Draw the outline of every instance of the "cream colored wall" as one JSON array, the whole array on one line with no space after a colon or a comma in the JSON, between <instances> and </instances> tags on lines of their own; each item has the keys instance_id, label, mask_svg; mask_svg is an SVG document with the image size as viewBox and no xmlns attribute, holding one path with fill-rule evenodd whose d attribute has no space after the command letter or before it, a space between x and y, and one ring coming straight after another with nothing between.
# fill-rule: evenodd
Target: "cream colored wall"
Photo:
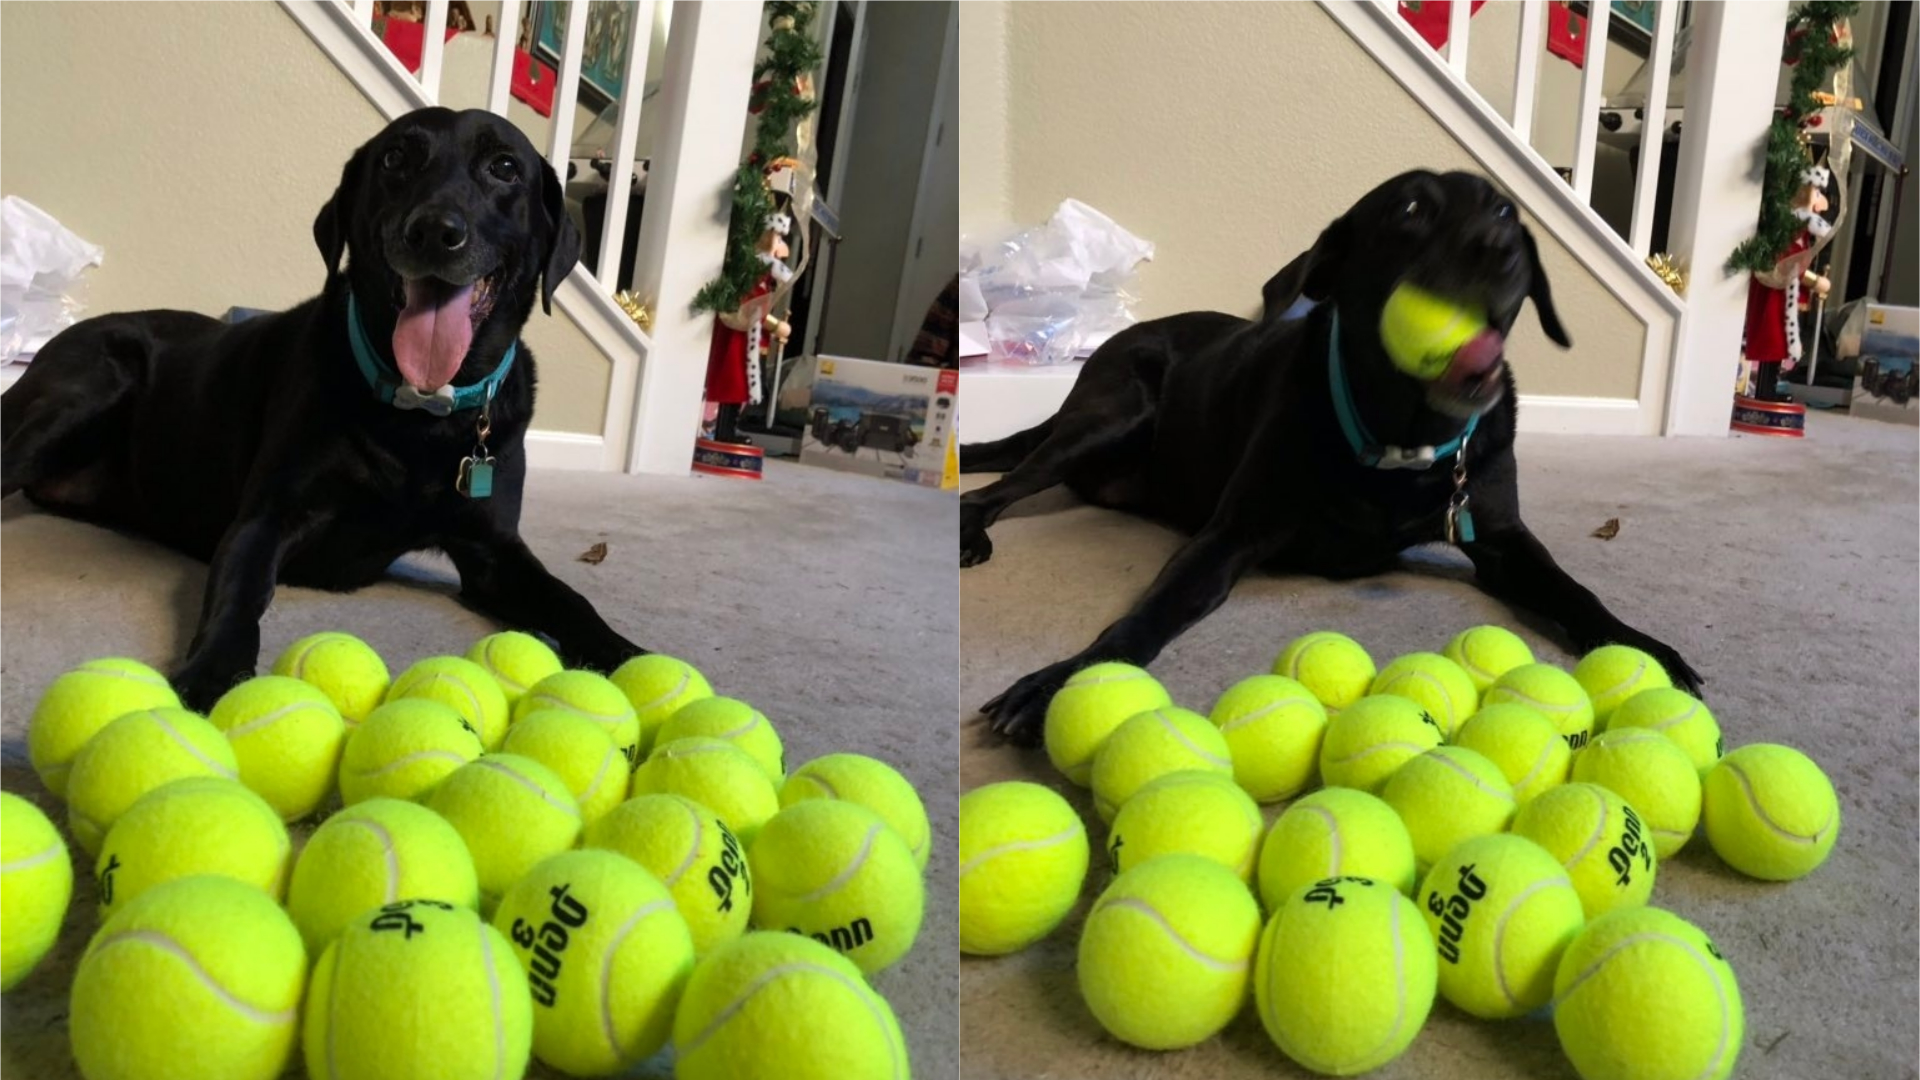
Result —
<instances>
[{"instance_id":1,"label":"cream colored wall","mask_svg":"<svg viewBox=\"0 0 1920 1080\"><path fill-rule=\"evenodd\" d=\"M1021 3L968 2L962 6L962 146L988 148L984 163L963 159L963 223L999 217L1037 223L1067 196L1085 199L1158 247L1139 275L1142 318L1205 308L1250 313L1258 307L1260 286L1367 189L1408 168L1484 170L1314 3ZM1534 228L1574 350L1565 353L1548 342L1529 313L1515 327L1512 352L1521 386L1531 394L1636 397L1644 331L1624 307L1551 236ZM1002 91L991 82L1004 84L1004 195L996 200L993 121ZM1004 18L1003 34L969 23ZM1005 60L978 54L1002 41Z\"/></svg>"},{"instance_id":2,"label":"cream colored wall","mask_svg":"<svg viewBox=\"0 0 1920 1080\"><path fill-rule=\"evenodd\" d=\"M960 104L959 138L960 162L959 222L962 235L990 232L1007 222L1010 198L1007 166L1008 118L1008 4L1000 0L969 0L961 5L959 14Z\"/></svg>"},{"instance_id":3,"label":"cream colored wall","mask_svg":"<svg viewBox=\"0 0 1920 1080\"><path fill-rule=\"evenodd\" d=\"M6 3L0 6L0 192L32 201L105 250L105 264L89 273L90 313L170 306L218 315L231 306L286 308L318 292L324 271L311 236L312 219L337 184L346 157L383 124L379 115L276 3ZM554 318L534 317L524 337L540 357L541 389L535 423L541 429L599 433L608 391L608 364L574 324L558 310Z\"/></svg>"}]
</instances>

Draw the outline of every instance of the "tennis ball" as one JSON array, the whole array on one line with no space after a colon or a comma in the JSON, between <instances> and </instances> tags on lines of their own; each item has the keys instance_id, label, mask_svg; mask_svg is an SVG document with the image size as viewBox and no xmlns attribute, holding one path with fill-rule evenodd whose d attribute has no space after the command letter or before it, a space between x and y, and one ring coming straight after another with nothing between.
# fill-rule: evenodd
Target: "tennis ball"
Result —
<instances>
[{"instance_id":1,"label":"tennis ball","mask_svg":"<svg viewBox=\"0 0 1920 1080\"><path fill-rule=\"evenodd\" d=\"M448 775L427 797L427 806L446 819L461 836L474 862L483 911L488 911L508 887L545 858L575 846L583 827L578 804L559 776L537 761L514 754L496 753L483 756Z\"/></svg>"},{"instance_id":2,"label":"tennis ball","mask_svg":"<svg viewBox=\"0 0 1920 1080\"><path fill-rule=\"evenodd\" d=\"M506 891L491 923L511 941L527 976L534 1004L532 1050L538 1060L571 1076L611 1076L658 1052L669 1036L675 1010L694 963L694 949L687 925L664 886L652 874L620 855L604 850L565 851L540 863Z\"/></svg>"},{"instance_id":3,"label":"tennis ball","mask_svg":"<svg viewBox=\"0 0 1920 1080\"><path fill-rule=\"evenodd\" d=\"M1420 706L1407 698L1391 695L1374 695L1358 699L1330 719L1321 749L1320 768L1323 781L1328 785L1377 792L1391 774L1409 760L1444 742L1441 725Z\"/></svg>"},{"instance_id":4,"label":"tennis ball","mask_svg":"<svg viewBox=\"0 0 1920 1080\"><path fill-rule=\"evenodd\" d=\"M1585 691L1573 676L1549 664L1533 663L1512 669L1499 677L1483 696L1482 707L1497 704L1517 704L1533 709L1551 720L1576 754L1586 746L1593 730L1593 707Z\"/></svg>"},{"instance_id":5,"label":"tennis ball","mask_svg":"<svg viewBox=\"0 0 1920 1080\"><path fill-rule=\"evenodd\" d=\"M117 719L98 732L75 760L67 782L69 822L74 838L90 856L98 853L107 830L139 797L173 780L194 776L209 776L238 780L238 766L233 749L217 728L196 714L180 708L156 708L130 713Z\"/></svg>"},{"instance_id":6,"label":"tennis ball","mask_svg":"<svg viewBox=\"0 0 1920 1080\"><path fill-rule=\"evenodd\" d=\"M783 933L753 932L723 945L696 966L686 985L673 1026L677 1080L905 1080L910 1070L906 1043L890 1005L867 985L858 968L846 958L809 938Z\"/></svg>"},{"instance_id":7,"label":"tennis ball","mask_svg":"<svg viewBox=\"0 0 1920 1080\"><path fill-rule=\"evenodd\" d=\"M1201 715L1169 705L1138 714L1117 727L1097 752L1091 776L1095 808L1104 821L1110 822L1123 804L1141 787L1160 776L1191 769L1211 770L1231 777L1233 764L1222 732Z\"/></svg>"},{"instance_id":8,"label":"tennis ball","mask_svg":"<svg viewBox=\"0 0 1920 1080\"><path fill-rule=\"evenodd\" d=\"M1519 1017L1545 1004L1552 995L1556 964L1584 923L1581 899L1558 860L1535 842L1509 833L1477 837L1455 847L1427 874L1417 895L1439 955L1438 988L1441 995L1461 1009L1484 1020Z\"/></svg>"},{"instance_id":9,"label":"tennis ball","mask_svg":"<svg viewBox=\"0 0 1920 1080\"><path fill-rule=\"evenodd\" d=\"M506 938L467 907L435 900L404 900L360 913L317 959L306 999L302 1037L307 1074L314 1080L407 1080L429 1076L439 1080L497 1080L524 1075L529 1062L534 1008L527 977Z\"/></svg>"},{"instance_id":10,"label":"tennis ball","mask_svg":"<svg viewBox=\"0 0 1920 1080\"><path fill-rule=\"evenodd\" d=\"M543 678L565 669L563 663L551 647L533 635L517 631L505 631L481 637L470 649L465 658L483 668L495 679L510 710L529 689Z\"/></svg>"},{"instance_id":11,"label":"tennis ball","mask_svg":"<svg viewBox=\"0 0 1920 1080\"><path fill-rule=\"evenodd\" d=\"M1377 674L1368 692L1374 695L1387 694L1406 698L1421 706L1440 726L1443 739L1450 738L1458 728L1478 707L1478 694L1473 681L1459 665L1439 654L1422 652L1408 654L1395 659Z\"/></svg>"},{"instance_id":12,"label":"tennis ball","mask_svg":"<svg viewBox=\"0 0 1920 1080\"><path fill-rule=\"evenodd\" d=\"M600 725L608 734L627 761L630 774L642 760L640 746L640 725L626 696L605 677L584 670L567 670L546 677L529 689L515 707L514 717L516 721L539 711L557 709L580 714Z\"/></svg>"},{"instance_id":13,"label":"tennis ball","mask_svg":"<svg viewBox=\"0 0 1920 1080\"><path fill-rule=\"evenodd\" d=\"M109 723L127 713L154 708L177 708L182 704L164 676L146 665L130 659L109 658L89 661L55 679L39 699L29 722L28 744L30 759L37 774L54 795L66 798L69 769L86 743Z\"/></svg>"},{"instance_id":14,"label":"tennis ball","mask_svg":"<svg viewBox=\"0 0 1920 1080\"><path fill-rule=\"evenodd\" d=\"M1076 672L1049 702L1044 725L1044 742L1051 762L1069 781L1082 787L1089 787L1095 755L1107 738L1127 719L1143 711L1172 705L1171 698L1161 684L1141 668L1123 663L1098 663Z\"/></svg>"},{"instance_id":15,"label":"tennis ball","mask_svg":"<svg viewBox=\"0 0 1920 1080\"><path fill-rule=\"evenodd\" d=\"M1322 881L1301 890L1271 919L1259 942L1254 980L1256 1006L1263 1026L1283 1054L1310 1070L1327 1075L1346 1076L1374 1070L1398 1057L1418 1034L1432 1008L1437 984L1435 944L1416 905L1390 885L1363 877L1341 877Z\"/></svg>"},{"instance_id":16,"label":"tennis ball","mask_svg":"<svg viewBox=\"0 0 1920 1080\"><path fill-rule=\"evenodd\" d=\"M1636 810L1649 830L1657 854L1663 861L1679 851L1689 841L1701 817L1702 783L1688 755L1663 736L1644 729L1629 728L1604 732L1573 758L1572 780L1597 784L1614 792Z\"/></svg>"},{"instance_id":17,"label":"tennis ball","mask_svg":"<svg viewBox=\"0 0 1920 1080\"><path fill-rule=\"evenodd\" d=\"M1728 754L1705 776L1705 827L1709 843L1725 862L1747 875L1764 880L1790 881L1804 876L1823 864L1835 843L1841 819L1836 793L1828 777L1815 762L1798 750L1778 744L1750 744Z\"/></svg>"},{"instance_id":18,"label":"tennis ball","mask_svg":"<svg viewBox=\"0 0 1920 1080\"><path fill-rule=\"evenodd\" d=\"M477 879L472 859L459 833L442 817L417 803L391 798L370 798L330 816L308 839L295 863L285 904L311 954L317 956L362 914L403 899L434 900L476 910L479 902Z\"/></svg>"},{"instance_id":19,"label":"tennis ball","mask_svg":"<svg viewBox=\"0 0 1920 1080\"><path fill-rule=\"evenodd\" d=\"M1190 855L1171 855L1145 862L1114 879L1088 914L1078 950L1078 979L1083 998L1096 1019L1114 1037L1140 1048L1162 1050L1191 1046L1215 1035L1232 1020L1247 996L1250 968L1262 926L1258 904L1234 872L1208 859Z\"/></svg>"},{"instance_id":20,"label":"tennis ball","mask_svg":"<svg viewBox=\"0 0 1920 1080\"><path fill-rule=\"evenodd\" d=\"M350 727L356 725L385 700L390 684L389 671L380 656L362 640L343 632L323 632L299 639L279 655L272 668L272 674L301 679L315 686L328 696Z\"/></svg>"},{"instance_id":21,"label":"tennis ball","mask_svg":"<svg viewBox=\"0 0 1920 1080\"><path fill-rule=\"evenodd\" d=\"M884 762L860 754L836 753L813 759L789 776L778 792L782 808L813 798L840 799L861 805L877 814L906 841L919 868L925 870L930 854L930 824L919 793L899 772Z\"/></svg>"},{"instance_id":22,"label":"tennis ball","mask_svg":"<svg viewBox=\"0 0 1920 1080\"><path fill-rule=\"evenodd\" d=\"M1583 1080L1723 1080L1732 1074L1744 1037L1744 1007L1734 971L1702 931L1667 911L1647 906L1614 911L1589 923L1562 957L1555 979L1554 1023L1562 1048Z\"/></svg>"},{"instance_id":23,"label":"tennis ball","mask_svg":"<svg viewBox=\"0 0 1920 1080\"><path fill-rule=\"evenodd\" d=\"M1704 702L1677 688L1653 688L1634 694L1614 711L1609 722L1609 730L1635 728L1655 731L1669 738L1685 752L1704 776L1724 753L1721 731L1717 721Z\"/></svg>"},{"instance_id":24,"label":"tennis ball","mask_svg":"<svg viewBox=\"0 0 1920 1080\"><path fill-rule=\"evenodd\" d=\"M1395 367L1419 379L1435 379L1445 372L1457 350L1487 328L1484 312L1439 297L1412 284L1402 282L1389 296L1381 311L1379 332L1382 345Z\"/></svg>"},{"instance_id":25,"label":"tennis ball","mask_svg":"<svg viewBox=\"0 0 1920 1080\"><path fill-rule=\"evenodd\" d=\"M694 700L713 695L709 681L687 662L663 654L651 653L630 658L614 671L609 680L626 696L635 714L640 729L635 765L652 752L658 727L677 710Z\"/></svg>"},{"instance_id":26,"label":"tennis ball","mask_svg":"<svg viewBox=\"0 0 1920 1080\"><path fill-rule=\"evenodd\" d=\"M1276 658L1272 667L1273 674L1290 678L1307 687L1330 712L1341 710L1366 695L1376 673L1374 661L1360 645L1350 637L1330 631L1316 631L1295 639L1286 646Z\"/></svg>"},{"instance_id":27,"label":"tennis ball","mask_svg":"<svg viewBox=\"0 0 1920 1080\"><path fill-rule=\"evenodd\" d=\"M1615 793L1592 783L1573 783L1559 786L1523 806L1513 822L1512 833L1533 840L1563 864L1581 900L1585 916L1590 920L1616 908L1645 905L1655 883L1657 864L1651 839L1638 814Z\"/></svg>"},{"instance_id":28,"label":"tennis ball","mask_svg":"<svg viewBox=\"0 0 1920 1080\"><path fill-rule=\"evenodd\" d=\"M1089 844L1083 824L1068 802L1049 788L1026 782L1001 782L970 790L958 802L959 918L961 951L972 955L1003 955L1022 950L1051 933L1073 907L1085 878L1089 860Z\"/></svg>"},{"instance_id":29,"label":"tennis ball","mask_svg":"<svg viewBox=\"0 0 1920 1080\"><path fill-rule=\"evenodd\" d=\"M298 1008L306 982L307 958L297 930L271 897L257 889L227 877L202 875L166 882L147 891L110 917L92 938L74 976L68 1024L73 1056L86 1080L272 1080L291 1063L297 1032Z\"/></svg>"},{"instance_id":30,"label":"tennis ball","mask_svg":"<svg viewBox=\"0 0 1920 1080\"><path fill-rule=\"evenodd\" d=\"M1614 711L1628 699L1643 690L1672 687L1671 679L1660 663L1644 651L1629 646L1613 644L1594 649L1579 660L1572 673L1587 694L1593 705L1595 730L1605 730Z\"/></svg>"},{"instance_id":31,"label":"tennis ball","mask_svg":"<svg viewBox=\"0 0 1920 1080\"><path fill-rule=\"evenodd\" d=\"M269 803L236 781L210 777L193 777L172 781L140 797L107 831L94 867L100 914L106 919L152 888L169 881L200 874L226 876L256 888L278 902L284 895L292 851L287 829Z\"/></svg>"},{"instance_id":32,"label":"tennis ball","mask_svg":"<svg viewBox=\"0 0 1920 1080\"><path fill-rule=\"evenodd\" d=\"M415 663L394 680L387 693L387 702L402 700L429 700L448 706L460 715L479 737L483 748L488 751L497 750L505 739L509 716L504 692L487 670L462 657L440 656L424 659Z\"/></svg>"},{"instance_id":33,"label":"tennis ball","mask_svg":"<svg viewBox=\"0 0 1920 1080\"><path fill-rule=\"evenodd\" d=\"M32 971L55 943L71 898L73 874L68 850L54 825L38 807L13 793L0 792L0 991L10 990Z\"/></svg>"},{"instance_id":34,"label":"tennis ball","mask_svg":"<svg viewBox=\"0 0 1920 1080\"><path fill-rule=\"evenodd\" d=\"M284 821L294 821L313 813L333 789L348 730L333 702L315 686L291 677L269 675L246 680L222 696L210 712L207 720L227 735L238 763L240 780L267 801Z\"/></svg>"},{"instance_id":35,"label":"tennis ball","mask_svg":"<svg viewBox=\"0 0 1920 1080\"><path fill-rule=\"evenodd\" d=\"M778 795L758 761L725 740L695 737L656 747L632 778L631 794L678 794L712 809L742 843L750 845L763 824L779 810Z\"/></svg>"},{"instance_id":36,"label":"tennis ball","mask_svg":"<svg viewBox=\"0 0 1920 1080\"><path fill-rule=\"evenodd\" d=\"M784 748L778 733L764 715L746 702L727 697L709 696L688 703L666 720L656 731L655 746L690 737L718 738L731 743L752 756L766 771L771 781L777 786L785 780Z\"/></svg>"},{"instance_id":37,"label":"tennis ball","mask_svg":"<svg viewBox=\"0 0 1920 1080\"><path fill-rule=\"evenodd\" d=\"M1398 813L1407 827L1419 866L1430 866L1441 860L1453 847L1471 838L1505 831L1515 815L1516 803L1511 785L1493 762L1474 751L1456 746L1441 746L1410 759L1386 781L1380 797Z\"/></svg>"},{"instance_id":38,"label":"tennis ball","mask_svg":"<svg viewBox=\"0 0 1920 1080\"><path fill-rule=\"evenodd\" d=\"M748 845L748 858L754 877L752 925L762 929L787 930L809 936L850 957L868 976L885 968L907 954L919 932L925 908L924 882L907 844L873 812L853 803L808 799L780 810Z\"/></svg>"},{"instance_id":39,"label":"tennis ball","mask_svg":"<svg viewBox=\"0 0 1920 1080\"><path fill-rule=\"evenodd\" d=\"M371 798L420 799L454 770L479 757L483 751L477 733L457 711L436 701L409 698L376 707L349 737L340 764L339 785L344 805L351 806Z\"/></svg>"},{"instance_id":40,"label":"tennis ball","mask_svg":"<svg viewBox=\"0 0 1920 1080\"><path fill-rule=\"evenodd\" d=\"M1268 911L1277 911L1297 892L1315 882L1331 878L1362 877L1380 881L1411 897L1417 879L1415 851L1406 825L1392 808L1376 796L1358 790L1334 787L1314 792L1294 802L1276 821L1263 843L1258 868L1259 893Z\"/></svg>"},{"instance_id":41,"label":"tennis ball","mask_svg":"<svg viewBox=\"0 0 1920 1080\"><path fill-rule=\"evenodd\" d=\"M512 726L502 747L503 752L528 757L546 766L561 778L578 803L583 823L590 824L625 800L630 779L626 760L602 726L579 714L560 710L544 710L529 715Z\"/></svg>"},{"instance_id":42,"label":"tennis ball","mask_svg":"<svg viewBox=\"0 0 1920 1080\"><path fill-rule=\"evenodd\" d=\"M1326 708L1304 685L1283 675L1255 675L1231 686L1214 705L1208 717L1222 732L1230 753L1235 781L1258 802L1273 802L1293 797L1312 783L1317 771L1317 761L1327 722Z\"/></svg>"},{"instance_id":43,"label":"tennis ball","mask_svg":"<svg viewBox=\"0 0 1920 1080\"><path fill-rule=\"evenodd\" d=\"M692 800L675 794L636 796L587 826L583 842L586 847L616 851L655 875L667 889L688 926L695 954L703 956L746 931L753 902L753 883L743 846L711 810Z\"/></svg>"},{"instance_id":44,"label":"tennis ball","mask_svg":"<svg viewBox=\"0 0 1920 1080\"><path fill-rule=\"evenodd\" d=\"M1502 675L1514 668L1534 663L1535 659L1529 646L1517 635L1499 626L1483 625L1470 628L1456 635L1442 651L1442 655L1456 664L1470 677L1477 694L1482 694Z\"/></svg>"},{"instance_id":45,"label":"tennis ball","mask_svg":"<svg viewBox=\"0 0 1920 1080\"><path fill-rule=\"evenodd\" d=\"M1517 804L1522 804L1568 779L1573 754L1553 722L1529 707L1511 704L1495 704L1482 709L1467 720L1453 738L1453 745L1473 750L1493 762L1512 785Z\"/></svg>"},{"instance_id":46,"label":"tennis ball","mask_svg":"<svg viewBox=\"0 0 1920 1080\"><path fill-rule=\"evenodd\" d=\"M1146 784L1124 805L1112 822L1106 849L1114 873L1122 873L1148 860L1168 854L1196 854L1222 864L1250 884L1265 823L1253 799L1224 774L1191 770L1167 774Z\"/></svg>"}]
</instances>

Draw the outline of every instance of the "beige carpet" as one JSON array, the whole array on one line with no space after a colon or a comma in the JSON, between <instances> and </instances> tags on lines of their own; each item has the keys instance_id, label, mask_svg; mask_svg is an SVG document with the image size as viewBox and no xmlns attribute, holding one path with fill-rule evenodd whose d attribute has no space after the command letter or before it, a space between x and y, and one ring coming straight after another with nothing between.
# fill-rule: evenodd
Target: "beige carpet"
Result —
<instances>
[{"instance_id":1,"label":"beige carpet","mask_svg":"<svg viewBox=\"0 0 1920 1080\"><path fill-rule=\"evenodd\" d=\"M778 726L793 764L832 751L858 751L896 763L919 789L932 819L935 850L928 869L928 914L915 950L874 982L899 1015L918 1076L952 1076L956 1067L955 801L956 501L951 492L773 462L763 482L537 473L530 482L523 530L534 550L633 641L691 660L721 692L754 701ZM43 514L16 497L0 506L0 658L4 735L0 784L61 815L26 763L26 723L38 694L59 672L91 656L126 655L164 666L183 650L199 606L206 568L153 545ZM263 623L264 662L303 634L338 627L365 637L398 670L420 656L461 652L494 626L451 600L455 579L449 563L436 557L408 561L403 579L347 596L283 588ZM91 885L80 884L55 954L0 1003L0 1077L10 1080L66 1080L77 1075L68 1052L65 1017L71 972L96 922ZM596 567L575 559L596 541L608 544L608 558ZM633 1075L666 1078L672 1066L664 1053ZM76 879L91 879L91 865L76 865Z\"/></svg>"},{"instance_id":2,"label":"beige carpet","mask_svg":"<svg viewBox=\"0 0 1920 1080\"><path fill-rule=\"evenodd\" d=\"M1660 868L1653 901L1704 927L1739 974L1748 1030L1736 1075L1746 1080L1897 1080L1920 1075L1917 932L1916 727L1920 719L1915 660L1920 637L1915 429L1816 414L1805 442L1755 438L1675 441L1525 436L1519 448L1525 516L1562 564L1628 621L1674 644L1704 676L1729 746L1762 740L1797 745L1823 764L1839 792L1845 820L1830 861L1804 881L1778 886L1742 878L1715 857L1701 837ZM1088 815L1097 853L1103 834L1085 793L1052 775L1043 753L999 746L974 709L1023 673L1081 648L1144 587L1181 540L1162 528L1052 494L1028 502L994 528L994 560L962 574L962 791L999 779L1032 779L1065 790ZM1235 679L1264 669L1286 639L1312 628L1353 633L1379 658L1440 646L1459 628L1486 621L1512 626L1552 662L1572 659L1540 632L1470 586L1464 558L1434 550L1405 571L1350 584L1266 576L1245 581L1223 608L1171 647L1152 668L1180 704L1203 710ZM1108 874L1096 868L1067 924L1041 945L1014 957L961 961L963 1076L1223 1080L1309 1076L1274 1048L1249 1008L1223 1035L1189 1051L1153 1055L1108 1039L1079 999L1073 961L1080 923ZM1549 1022L1483 1023L1441 1002L1409 1052L1375 1076L1448 1080L1572 1078ZM1610 543L1588 534L1614 516L1622 528Z\"/></svg>"}]
</instances>

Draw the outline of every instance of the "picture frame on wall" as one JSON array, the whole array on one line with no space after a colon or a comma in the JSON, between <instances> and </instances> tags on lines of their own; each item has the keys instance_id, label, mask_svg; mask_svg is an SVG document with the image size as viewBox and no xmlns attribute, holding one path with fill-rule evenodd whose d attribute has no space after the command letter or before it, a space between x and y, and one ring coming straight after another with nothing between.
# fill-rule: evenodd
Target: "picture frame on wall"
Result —
<instances>
[{"instance_id":1,"label":"picture frame on wall","mask_svg":"<svg viewBox=\"0 0 1920 1080\"><path fill-rule=\"evenodd\" d=\"M651 35L651 27L638 28L638 4L627 0L589 0L584 40L582 45L581 104L595 111L604 110L618 100L622 92L628 56L637 35ZM560 68L566 26L564 8L557 3L523 0L521 47L556 70Z\"/></svg>"}]
</instances>

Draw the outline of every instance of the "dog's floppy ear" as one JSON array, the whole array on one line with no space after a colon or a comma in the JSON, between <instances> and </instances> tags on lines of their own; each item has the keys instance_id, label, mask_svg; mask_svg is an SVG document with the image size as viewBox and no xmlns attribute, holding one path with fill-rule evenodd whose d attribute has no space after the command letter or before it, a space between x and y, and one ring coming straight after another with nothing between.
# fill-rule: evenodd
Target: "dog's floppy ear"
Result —
<instances>
[{"instance_id":1,"label":"dog's floppy ear","mask_svg":"<svg viewBox=\"0 0 1920 1080\"><path fill-rule=\"evenodd\" d=\"M1571 342L1560 321L1553 303L1549 283L1539 257L1535 241L1530 231L1523 226L1521 232L1529 263L1530 281L1528 296L1533 303L1542 328L1551 341L1564 348L1571 348Z\"/></svg>"},{"instance_id":2,"label":"dog's floppy ear","mask_svg":"<svg viewBox=\"0 0 1920 1080\"><path fill-rule=\"evenodd\" d=\"M349 159L344 167L339 187L322 207L314 222L313 233L316 244L326 263L330 277L339 271L340 262L348 243L353 205L361 185L361 175L368 148L362 145Z\"/></svg>"},{"instance_id":3,"label":"dog's floppy ear","mask_svg":"<svg viewBox=\"0 0 1920 1080\"><path fill-rule=\"evenodd\" d=\"M1265 317L1276 318L1287 312L1302 296L1316 302L1324 300L1331 294L1333 281L1346 256L1351 228L1344 215L1328 226L1309 250L1297 256L1270 279L1262 289Z\"/></svg>"},{"instance_id":4,"label":"dog's floppy ear","mask_svg":"<svg viewBox=\"0 0 1920 1080\"><path fill-rule=\"evenodd\" d=\"M572 271L580 259L581 239L565 207L563 186L552 166L543 162L541 169L541 206L546 219L546 248L544 255L541 293L543 312L550 314L552 299L559 285Z\"/></svg>"}]
</instances>

